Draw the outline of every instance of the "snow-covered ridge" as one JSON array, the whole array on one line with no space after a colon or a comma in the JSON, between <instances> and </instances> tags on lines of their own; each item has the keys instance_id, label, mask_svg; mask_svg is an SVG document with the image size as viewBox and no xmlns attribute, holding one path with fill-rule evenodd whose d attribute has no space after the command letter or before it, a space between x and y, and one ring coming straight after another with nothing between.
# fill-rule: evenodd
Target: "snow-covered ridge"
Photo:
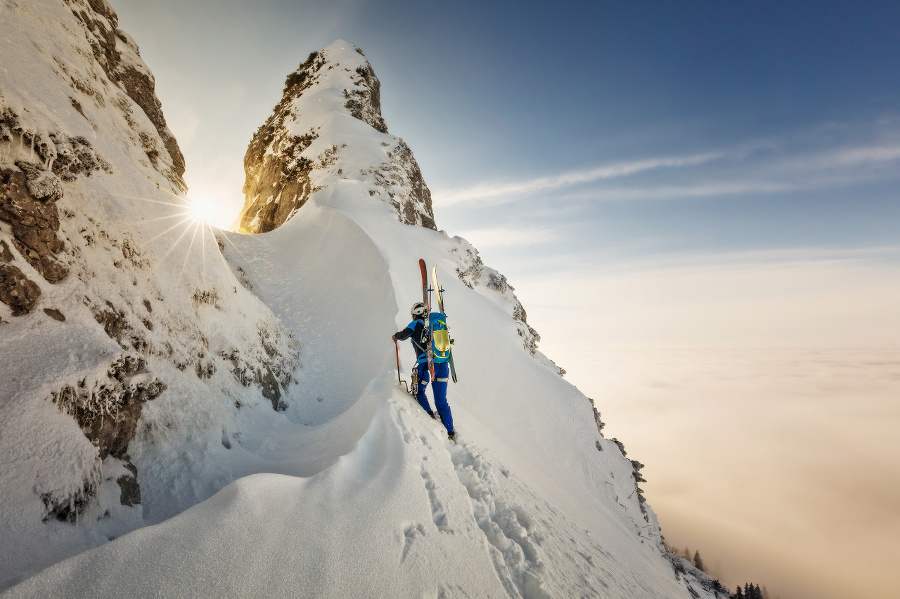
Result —
<instances>
[{"instance_id":1,"label":"snow-covered ridge","mask_svg":"<svg viewBox=\"0 0 900 599\"><path fill-rule=\"evenodd\" d=\"M430 193L409 147L400 139L389 134L380 108L380 82L360 49L341 39L322 50L313 53L286 79L283 98L267 121L255 132L244 159L246 182L243 190L246 196L245 205L233 228L242 232L261 233L273 230L288 220L313 195L346 178L368 185L369 196L392 207L401 222L435 229Z\"/></svg>"},{"instance_id":2,"label":"snow-covered ridge","mask_svg":"<svg viewBox=\"0 0 900 599\"><path fill-rule=\"evenodd\" d=\"M688 597L692 594L664 556L656 515L641 499L639 465L625 458L617 442L605 439L593 403L559 376L559 369L536 349L536 339L506 278L482 264L474 246L428 226L427 187L416 187L411 153L381 126L374 72L352 45L338 41L323 52L315 83L287 101L282 120L252 153L277 161L280 185L308 178L309 195L266 235L239 235L183 221L184 197L166 141L145 108L120 87L108 50L115 15L105 1L40 0L7 5L0 30L19 60L0 75L6 134L0 142L0 445L0 585L5 597L219 596ZM408 323L408 305L421 297L417 258L437 267L445 293L460 381L449 392L461 442L457 445L395 384L413 365L406 347L397 373L391 334ZM119 59L150 80L129 37L118 33ZM305 175L283 173L302 158L315 164ZM289 143L312 131L302 151Z\"/></svg>"}]
</instances>

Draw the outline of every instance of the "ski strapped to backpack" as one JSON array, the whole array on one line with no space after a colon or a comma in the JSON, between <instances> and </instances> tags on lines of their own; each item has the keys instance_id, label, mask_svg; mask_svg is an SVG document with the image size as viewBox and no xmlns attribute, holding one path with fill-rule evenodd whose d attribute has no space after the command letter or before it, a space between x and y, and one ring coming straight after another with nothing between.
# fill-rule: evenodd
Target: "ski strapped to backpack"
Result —
<instances>
[{"instance_id":1,"label":"ski strapped to backpack","mask_svg":"<svg viewBox=\"0 0 900 599\"><path fill-rule=\"evenodd\" d=\"M432 339L434 350L434 360L441 362L448 361L450 368L453 382L457 383L457 377L451 347L452 342L446 322L446 314L443 294L444 290L439 284L437 276L437 268L435 265L432 270L432 278L438 306L440 312L433 315L430 318L433 330Z\"/></svg>"},{"instance_id":2,"label":"ski strapped to backpack","mask_svg":"<svg viewBox=\"0 0 900 599\"><path fill-rule=\"evenodd\" d=\"M431 310L431 306L426 264L423 259L419 259L419 264L421 273L423 294L423 302L426 306L427 312L430 316ZM434 368L433 343L428 343L426 349L426 353L430 380L434 381L435 375ZM425 322L428 332L429 337L431 337L431 320L429 316Z\"/></svg>"}]
</instances>

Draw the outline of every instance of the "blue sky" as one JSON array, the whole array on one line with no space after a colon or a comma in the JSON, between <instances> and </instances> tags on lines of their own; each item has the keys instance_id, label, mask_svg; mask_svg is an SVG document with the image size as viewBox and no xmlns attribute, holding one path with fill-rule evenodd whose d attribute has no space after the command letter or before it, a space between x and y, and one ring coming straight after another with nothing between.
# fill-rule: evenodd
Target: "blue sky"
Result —
<instances>
[{"instance_id":1,"label":"blue sky","mask_svg":"<svg viewBox=\"0 0 900 599\"><path fill-rule=\"evenodd\" d=\"M453 233L480 223L503 223L520 228L569 227L574 213L580 223L614 223L617 233L604 243L618 247L626 240L639 251L758 247L893 245L900 216L896 192L900 142L900 41L900 8L891 3L769 2L648 3L570 3L560 7L545 3L297 2L142 2L116 1L122 25L139 40L144 57L157 74L159 93L170 122L188 157L188 176L194 190L222 180L216 169L241 172L240 160L250 136L280 98L283 79L310 52L342 36L365 50L383 83L383 111L391 129L411 145L435 194L439 225ZM714 156L695 165L648 168L631 175L505 196L500 206L474 202L451 209L442 198L479 185L521 183L623 163ZM886 152L849 162L840 153L875 148Z\"/></svg>"},{"instance_id":2,"label":"blue sky","mask_svg":"<svg viewBox=\"0 0 900 599\"><path fill-rule=\"evenodd\" d=\"M600 403L613 434L627 428L629 445L650 467L678 454L678 446L664 446L617 403L596 367L617 348L900 348L900 34L900 4L893 2L462 2L366 1L110 0L154 74L166 117L185 154L191 194L212 198L221 208L220 225L229 226L243 203L243 156L252 135L280 100L284 79L309 53L342 38L364 49L382 83L382 110L391 132L407 140L434 195L437 226L474 242L486 262L509 277L542 339L541 349L570 372L567 378ZM675 529L691 528L710 551L728 553L717 527L688 526L665 507L669 497L659 490L649 500ZM781 566L751 574L757 581L780 580L787 597L813 594L807 582L789 579L799 565L783 559ZM768 438L773 451L791 460L789 440L776 428ZM829 580L823 572L818 597L853 580ZM753 375L735 386L735 396L752 397ZM678 472L688 487L704 487L693 472ZM715 514L699 495L684 500ZM727 425L738 435L742 420L738 411ZM746 439L756 439L760 431L747 429ZM779 363L773 377L791 367Z\"/></svg>"},{"instance_id":3,"label":"blue sky","mask_svg":"<svg viewBox=\"0 0 900 599\"><path fill-rule=\"evenodd\" d=\"M383 83L383 111L391 130L411 144L434 195L439 227L483 240L480 229L503 230L504 245L482 248L487 261L516 263L516 256L549 257L547 269L564 254L591 263L596 254L622 256L807 247L828 248L892 247L898 245L900 148L900 37L900 9L894 3L770 2L625 3L421 2L143 2L115 1L123 27L134 34L158 80L158 90L170 123L185 152L192 191L216 196L229 214L241 200L242 156L250 137L280 98L283 79L309 52L342 37L363 48ZM590 176L622 166L628 174ZM471 196L480 190L500 195Z\"/></svg>"}]
</instances>

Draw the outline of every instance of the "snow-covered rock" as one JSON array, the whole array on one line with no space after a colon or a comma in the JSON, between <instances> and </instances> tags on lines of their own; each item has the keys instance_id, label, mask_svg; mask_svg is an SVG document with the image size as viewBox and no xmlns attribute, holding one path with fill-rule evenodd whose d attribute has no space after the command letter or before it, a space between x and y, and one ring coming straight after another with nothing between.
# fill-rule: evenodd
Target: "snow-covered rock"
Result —
<instances>
[{"instance_id":1,"label":"snow-covered rock","mask_svg":"<svg viewBox=\"0 0 900 599\"><path fill-rule=\"evenodd\" d=\"M245 205L234 227L241 232L261 233L273 230L288 220L313 194L346 179L368 183L370 195L392 206L401 222L435 229L431 197L412 152L403 140L389 134L380 108L380 83L362 51L340 39L320 52L314 52L286 79L283 97L266 123L256 131L244 159L246 181L243 190L246 196Z\"/></svg>"},{"instance_id":2,"label":"snow-covered rock","mask_svg":"<svg viewBox=\"0 0 900 599\"><path fill-rule=\"evenodd\" d=\"M407 145L389 133L380 112L378 80L360 51L342 40L313 55L287 81L284 100L254 138L247 155L247 201L239 225L254 236L212 229L187 218L179 154L152 91L153 77L105 0L37 0L6 5L0 31L17 58L0 69L0 284L0 584L5 597L222 596L687 597L697 594L667 559L655 515L639 494L639 464L626 459L619 443L603 438L596 409L536 347L537 338L505 277L482 263L472 244L435 229L428 190ZM410 304L421 298L418 258L435 267L444 287L459 382L449 392L460 441L455 445L397 383L414 363L406 347L398 373L390 335L408 324Z\"/></svg>"},{"instance_id":3,"label":"snow-covered rock","mask_svg":"<svg viewBox=\"0 0 900 599\"><path fill-rule=\"evenodd\" d=\"M156 464L156 455L179 451L185 468L192 466L187 454L206 461L208 442L222 447L222 428L238 405L283 409L299 360L299 342L255 296L244 289L221 259L216 239L208 229L186 220L182 156L165 124L152 77L132 40L116 29L117 17L105 1L42 1L4 4L1 25L4 48L0 87L0 355L0 587L5 587L56 561L205 499L221 487L179 481L172 470L156 478L146 464Z\"/></svg>"}]
</instances>

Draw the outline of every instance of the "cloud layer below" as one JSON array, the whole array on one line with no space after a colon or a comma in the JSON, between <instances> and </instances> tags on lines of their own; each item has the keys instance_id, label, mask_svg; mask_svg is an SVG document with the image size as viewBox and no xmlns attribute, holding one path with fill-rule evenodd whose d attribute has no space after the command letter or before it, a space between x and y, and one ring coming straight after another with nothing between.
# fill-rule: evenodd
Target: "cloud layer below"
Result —
<instances>
[{"instance_id":1,"label":"cloud layer below","mask_svg":"<svg viewBox=\"0 0 900 599\"><path fill-rule=\"evenodd\" d=\"M662 522L666 539L676 547L698 549L713 573L731 586L752 580L766 585L772 596L801 597L887 599L896 596L895 540L900 537L900 438L895 433L900 423L900 349L862 350L743 350L675 350L587 351L582 360L590 363L590 378L580 377L579 386L595 399L607 424L606 435L625 439L629 457L645 462L646 491Z\"/></svg>"}]
</instances>

